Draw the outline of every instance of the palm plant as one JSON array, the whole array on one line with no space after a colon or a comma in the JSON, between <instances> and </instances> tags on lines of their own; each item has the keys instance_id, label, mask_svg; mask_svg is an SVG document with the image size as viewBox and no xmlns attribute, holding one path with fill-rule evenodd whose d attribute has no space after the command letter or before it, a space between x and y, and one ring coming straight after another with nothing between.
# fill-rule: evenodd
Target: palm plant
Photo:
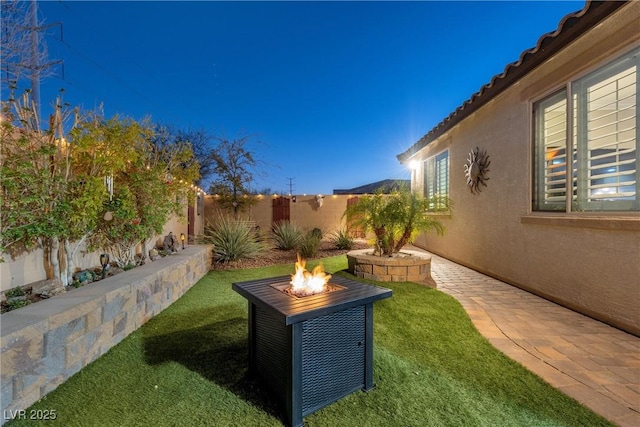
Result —
<instances>
[{"instance_id":1,"label":"palm plant","mask_svg":"<svg viewBox=\"0 0 640 427\"><path fill-rule=\"evenodd\" d=\"M443 196L432 199L423 198L412 192L407 188L402 188L388 195L378 192L373 195L365 195L354 204L347 207L344 216L351 218L352 223L374 233L375 237L376 253L382 256L392 256L400 251L402 247L411 242L422 232L428 232L434 229L440 236L444 231L444 226L438 217L433 215L436 210L449 210L449 200Z\"/></svg>"}]
</instances>

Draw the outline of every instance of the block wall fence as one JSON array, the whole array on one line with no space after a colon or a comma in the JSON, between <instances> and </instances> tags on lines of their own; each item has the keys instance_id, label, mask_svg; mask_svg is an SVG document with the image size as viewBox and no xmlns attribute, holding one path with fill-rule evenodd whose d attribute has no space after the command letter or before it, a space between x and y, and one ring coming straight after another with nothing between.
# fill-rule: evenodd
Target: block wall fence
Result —
<instances>
[{"instance_id":1,"label":"block wall fence","mask_svg":"<svg viewBox=\"0 0 640 427\"><path fill-rule=\"evenodd\" d=\"M299 226L305 230L309 230L318 227L326 234L346 228L346 222L343 216L348 204L348 200L359 196L347 195L325 195L322 200L322 206L318 206L315 195L276 196L270 195L253 196L257 201L243 215L253 222L263 230L269 230L274 220L274 211L273 207L274 199L285 197L289 199L289 221ZM220 210L214 195L207 195L205 201L205 223L214 221L217 214Z\"/></svg>"}]
</instances>

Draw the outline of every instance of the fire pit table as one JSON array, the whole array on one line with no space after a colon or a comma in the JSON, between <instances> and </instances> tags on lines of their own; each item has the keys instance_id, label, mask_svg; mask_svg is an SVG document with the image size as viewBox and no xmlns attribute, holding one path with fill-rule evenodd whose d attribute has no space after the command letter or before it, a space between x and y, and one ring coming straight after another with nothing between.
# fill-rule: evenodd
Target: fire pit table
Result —
<instances>
[{"instance_id":1,"label":"fire pit table","mask_svg":"<svg viewBox=\"0 0 640 427\"><path fill-rule=\"evenodd\" d=\"M365 284L339 276L333 276L328 284L332 291L301 297L290 295L283 290L289 286L290 276L284 276L257 280L233 283L232 289L248 299L249 372L264 382L279 399L285 410L288 423L293 427L302 426L302 418L359 389L366 391L373 388L373 302L393 296L390 289Z\"/></svg>"}]
</instances>

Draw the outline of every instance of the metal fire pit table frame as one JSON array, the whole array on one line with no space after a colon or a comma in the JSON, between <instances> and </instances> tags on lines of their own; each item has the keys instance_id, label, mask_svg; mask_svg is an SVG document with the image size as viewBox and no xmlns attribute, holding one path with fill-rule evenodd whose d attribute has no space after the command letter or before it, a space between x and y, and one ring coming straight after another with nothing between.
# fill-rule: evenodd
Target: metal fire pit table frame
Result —
<instances>
[{"instance_id":1,"label":"metal fire pit table frame","mask_svg":"<svg viewBox=\"0 0 640 427\"><path fill-rule=\"evenodd\" d=\"M392 290L362 283L339 276L333 276L329 283L345 287L336 291L298 298L288 295L272 286L290 283L290 275L272 278L234 283L231 288L248 300L249 373L262 379L280 399L284 407L288 423L294 427L302 426L303 417L359 389L366 391L373 387L373 302L392 296Z\"/></svg>"}]
</instances>

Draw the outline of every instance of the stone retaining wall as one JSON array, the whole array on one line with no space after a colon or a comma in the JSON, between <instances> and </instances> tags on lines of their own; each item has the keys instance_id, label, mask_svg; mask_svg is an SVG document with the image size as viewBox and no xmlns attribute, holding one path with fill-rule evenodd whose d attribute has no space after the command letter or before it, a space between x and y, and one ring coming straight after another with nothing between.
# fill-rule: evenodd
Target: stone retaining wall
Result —
<instances>
[{"instance_id":1,"label":"stone retaining wall","mask_svg":"<svg viewBox=\"0 0 640 427\"><path fill-rule=\"evenodd\" d=\"M2 424L7 421L8 414L13 414L30 406L104 353L179 298L208 272L211 262L211 246L190 246L183 251L98 282L2 315L0 328Z\"/></svg>"},{"instance_id":2,"label":"stone retaining wall","mask_svg":"<svg viewBox=\"0 0 640 427\"><path fill-rule=\"evenodd\" d=\"M358 250L347 252L348 268L349 272L355 276L377 281L386 282L402 282L406 281L417 282L429 282L431 279L430 271L431 261L431 256L423 252L402 249L401 253L405 256L393 257L382 257L372 255L372 249Z\"/></svg>"}]
</instances>

